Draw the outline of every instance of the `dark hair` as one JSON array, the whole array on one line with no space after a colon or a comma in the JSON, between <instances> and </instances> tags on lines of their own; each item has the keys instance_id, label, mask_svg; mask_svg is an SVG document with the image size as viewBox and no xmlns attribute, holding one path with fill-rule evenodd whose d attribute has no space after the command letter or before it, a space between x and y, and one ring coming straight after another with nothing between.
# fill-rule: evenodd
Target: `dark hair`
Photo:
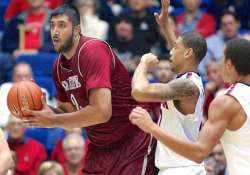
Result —
<instances>
[{"instance_id":1,"label":"dark hair","mask_svg":"<svg viewBox=\"0 0 250 175\"><path fill-rule=\"evenodd\" d=\"M221 15L220 18L221 21L223 17L227 15L228 15L232 16L235 20L235 21L239 22L239 17L238 16L234 11L230 10L224 10Z\"/></svg>"},{"instance_id":2,"label":"dark hair","mask_svg":"<svg viewBox=\"0 0 250 175\"><path fill-rule=\"evenodd\" d=\"M198 63L205 57L207 50L207 46L206 41L199 33L193 32L186 32L182 34L181 37L183 41L184 46L187 48L192 48L196 58L196 60Z\"/></svg>"},{"instance_id":3,"label":"dark hair","mask_svg":"<svg viewBox=\"0 0 250 175\"><path fill-rule=\"evenodd\" d=\"M80 15L78 10L74 5L70 4L65 4L61 6L60 6L53 10L50 16L50 21L53 17L61 15L65 15L69 17L70 21L71 21L73 26L79 25L80 23Z\"/></svg>"},{"instance_id":4,"label":"dark hair","mask_svg":"<svg viewBox=\"0 0 250 175\"><path fill-rule=\"evenodd\" d=\"M246 75L250 74L250 41L249 41L245 39L236 38L229 40L226 46L225 53L225 58L226 60L230 59L232 63L235 67L236 71L241 75Z\"/></svg>"}]
</instances>

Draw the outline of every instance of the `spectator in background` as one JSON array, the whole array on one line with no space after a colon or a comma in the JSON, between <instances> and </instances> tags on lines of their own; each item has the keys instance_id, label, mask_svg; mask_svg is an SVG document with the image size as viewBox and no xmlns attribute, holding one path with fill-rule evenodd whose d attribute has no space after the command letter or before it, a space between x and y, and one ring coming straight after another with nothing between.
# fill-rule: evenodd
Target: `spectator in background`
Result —
<instances>
[{"instance_id":1,"label":"spectator in background","mask_svg":"<svg viewBox=\"0 0 250 175\"><path fill-rule=\"evenodd\" d=\"M224 11L222 14L220 24L220 30L215 34L207 38L207 46L208 48L207 53L205 57L201 63L199 67L199 71L203 76L205 72L205 68L208 63L214 60L215 61L219 61L221 60L223 55L223 51L227 41L228 41L233 38L238 37L239 37L239 34L240 22L235 12L228 11Z\"/></svg>"},{"instance_id":2,"label":"spectator in background","mask_svg":"<svg viewBox=\"0 0 250 175\"><path fill-rule=\"evenodd\" d=\"M64 164L65 160L65 156L63 150L63 143L62 145L63 140L61 139L59 140L58 140L51 154L51 159L62 164ZM65 136L66 136L73 133L77 134L82 135L82 129L80 128L75 128L71 129L65 130ZM84 148L84 154L86 153L88 142L88 140L86 140L85 143L86 146Z\"/></svg>"},{"instance_id":3,"label":"spectator in background","mask_svg":"<svg viewBox=\"0 0 250 175\"><path fill-rule=\"evenodd\" d=\"M83 168L84 148L84 140L82 136L78 134L74 133L73 133L66 136L63 141L63 149L65 157L65 161L63 166L64 168L64 175L83 175L83 171L82 173Z\"/></svg>"},{"instance_id":4,"label":"spectator in background","mask_svg":"<svg viewBox=\"0 0 250 175\"><path fill-rule=\"evenodd\" d=\"M214 159L213 157L208 157L208 158L204 160L205 169L206 171L206 175L219 175L217 174L218 172L218 167L217 163Z\"/></svg>"},{"instance_id":5,"label":"spectator in background","mask_svg":"<svg viewBox=\"0 0 250 175\"><path fill-rule=\"evenodd\" d=\"M8 23L4 32L2 40L2 51L12 53L16 57L21 54L28 53L35 53L41 48L45 45L51 45L50 49L53 49L51 42L47 39L50 33L49 32L50 28L49 27L49 23L48 18L50 13L49 9L45 7L45 3L44 0L28 0L30 8L24 12L18 15L9 22Z\"/></svg>"},{"instance_id":6,"label":"spectator in background","mask_svg":"<svg viewBox=\"0 0 250 175\"><path fill-rule=\"evenodd\" d=\"M174 78L174 73L171 71L170 64L169 60L165 59L159 59L159 62L157 66L155 71L154 72L155 77L157 81L158 82L163 83L167 83Z\"/></svg>"},{"instance_id":7,"label":"spectator in background","mask_svg":"<svg viewBox=\"0 0 250 175\"><path fill-rule=\"evenodd\" d=\"M229 84L224 82L223 79L222 71L221 66L219 63L215 62L210 62L206 67L206 72L208 80L208 82L205 86L205 101L203 111L204 109L204 115L207 116L209 106L212 101L217 95L221 94L230 86Z\"/></svg>"},{"instance_id":8,"label":"spectator in background","mask_svg":"<svg viewBox=\"0 0 250 175\"><path fill-rule=\"evenodd\" d=\"M10 114L10 112L7 106L7 95L14 82L17 82L23 80L31 80L33 77L32 73L32 69L29 64L21 62L15 65L12 76L12 82L7 82L1 85L0 88L0 104L1 108L0 113L0 125L1 127L5 127L7 124L9 120ZM46 94L46 100L49 101L49 96L48 92L44 89L42 87L42 91Z\"/></svg>"},{"instance_id":9,"label":"spectator in background","mask_svg":"<svg viewBox=\"0 0 250 175\"><path fill-rule=\"evenodd\" d=\"M109 38L109 43L117 55L122 61L123 63L130 59L143 54L147 52L149 50L146 48L141 46L141 41L135 33L133 23L130 18L128 18L124 16L120 16L116 18L114 26L114 31L111 31Z\"/></svg>"},{"instance_id":10,"label":"spectator in background","mask_svg":"<svg viewBox=\"0 0 250 175\"><path fill-rule=\"evenodd\" d=\"M107 39L108 31L109 26L107 22L100 19L98 15L98 12L100 8L100 4L98 0L76 0L76 5L78 8L80 13L81 19L81 33L86 36L100 39L105 40Z\"/></svg>"},{"instance_id":11,"label":"spectator in background","mask_svg":"<svg viewBox=\"0 0 250 175\"><path fill-rule=\"evenodd\" d=\"M235 12L239 17L243 29L249 29L250 27L250 12L249 14L250 8L250 1L248 0L212 0L212 5L209 11L215 16L216 16L218 23L220 20L221 15L224 10L229 10Z\"/></svg>"},{"instance_id":12,"label":"spectator in background","mask_svg":"<svg viewBox=\"0 0 250 175\"><path fill-rule=\"evenodd\" d=\"M203 12L199 9L201 2L201 0L183 0L183 4L185 8L185 10L183 14L178 15L176 19L177 21L177 26L180 33L182 33L190 31L194 31L198 32L205 37L207 37L214 33L215 33L216 27L215 19L212 16L205 12Z\"/></svg>"},{"instance_id":13,"label":"spectator in background","mask_svg":"<svg viewBox=\"0 0 250 175\"><path fill-rule=\"evenodd\" d=\"M212 152L213 157L217 163L219 167L219 170L218 175L229 175L229 173L227 169L227 164L225 155L223 149L222 145L219 142L214 148Z\"/></svg>"},{"instance_id":14,"label":"spectator in background","mask_svg":"<svg viewBox=\"0 0 250 175\"><path fill-rule=\"evenodd\" d=\"M132 25L134 29L134 36L136 36L140 45L137 46L137 48L141 47L145 47L144 48L146 52L150 52L152 48L159 39L161 37L159 33L157 25L153 15L147 12L147 4L145 0L128 0L129 9L128 12L122 14L124 19L125 18L126 18L131 21ZM144 46L141 46L142 42Z\"/></svg>"},{"instance_id":15,"label":"spectator in background","mask_svg":"<svg viewBox=\"0 0 250 175\"><path fill-rule=\"evenodd\" d=\"M10 121L7 127L8 135L8 143L10 147L10 149L15 151L17 155L17 160L15 174L18 175L37 175L38 169L40 165L43 161L47 159L47 154L43 145L40 143L30 138L26 138L25 136L25 132L26 128L22 121L13 117L11 117Z\"/></svg>"},{"instance_id":16,"label":"spectator in background","mask_svg":"<svg viewBox=\"0 0 250 175\"><path fill-rule=\"evenodd\" d=\"M40 165L38 173L38 175L64 175L64 172L62 167L59 163L52 161L48 161L44 162Z\"/></svg>"},{"instance_id":17,"label":"spectator in background","mask_svg":"<svg viewBox=\"0 0 250 175\"><path fill-rule=\"evenodd\" d=\"M29 9L30 8L30 4L29 4L28 0L10 0L10 2L7 8L4 16L4 20L7 22L11 20L12 18L21 13ZM63 0L45 0L45 6L52 9L56 8L57 6L61 5Z\"/></svg>"},{"instance_id":18,"label":"spectator in background","mask_svg":"<svg viewBox=\"0 0 250 175\"><path fill-rule=\"evenodd\" d=\"M115 16L119 16L121 13L123 9L122 4L121 3L116 1L117 0L108 0L108 2L107 0L108 4L110 7L114 15Z\"/></svg>"}]
</instances>

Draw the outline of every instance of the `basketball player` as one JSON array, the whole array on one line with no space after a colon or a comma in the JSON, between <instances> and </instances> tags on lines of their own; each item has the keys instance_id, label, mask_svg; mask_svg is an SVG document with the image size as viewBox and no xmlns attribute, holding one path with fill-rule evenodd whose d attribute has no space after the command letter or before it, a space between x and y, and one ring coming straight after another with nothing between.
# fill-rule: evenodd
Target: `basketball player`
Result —
<instances>
[{"instance_id":1,"label":"basketball player","mask_svg":"<svg viewBox=\"0 0 250 175\"><path fill-rule=\"evenodd\" d=\"M228 164L227 164L230 175L245 175L249 174L250 162L250 101L250 41L243 39L234 39L229 41L224 52L225 57L223 63L224 79L230 83L233 83L230 88L226 91L225 95L217 96L211 103L208 113L208 120L200 132L198 138L194 143L194 141L181 138L172 132L160 127L153 122L147 112L143 109L139 107L133 110L130 116L131 121L143 130L156 138L158 142L166 146L178 154L198 163L205 159L211 152L214 146L221 140ZM165 95L171 96L173 92L167 90L163 90L161 95L164 100ZM146 58L154 63L156 60L154 56L150 56L152 59ZM178 174L178 169L172 173L174 174ZM167 118L171 118L168 114ZM179 174L183 174L181 171Z\"/></svg>"},{"instance_id":2,"label":"basketball player","mask_svg":"<svg viewBox=\"0 0 250 175\"><path fill-rule=\"evenodd\" d=\"M78 12L73 6L67 5L63 5L52 12L50 21L51 25L51 35L55 50L60 54L54 65L53 72L55 84L57 89L59 102L57 112L65 112L60 114L55 114L43 100L44 108L40 111L29 111L34 117L30 118L29 122L32 126L41 127L60 127L65 128L86 127L87 132L90 142L86 159L86 164L84 170L84 174L107 175L138 175L145 174L150 175L154 174L154 158L153 158L156 141L152 141L150 136L142 131L137 127L131 124L128 117L132 109L139 104L131 97L131 80L128 73L120 61L112 51L108 44L102 41L80 35L80 21ZM147 103L142 107L151 108Z\"/></svg>"},{"instance_id":3,"label":"basketball player","mask_svg":"<svg viewBox=\"0 0 250 175\"><path fill-rule=\"evenodd\" d=\"M0 131L0 175L6 175L8 171L11 167L12 163L13 163L11 153L9 149L9 147L4 137L4 135L1 129Z\"/></svg>"},{"instance_id":4,"label":"basketball player","mask_svg":"<svg viewBox=\"0 0 250 175\"><path fill-rule=\"evenodd\" d=\"M153 101L162 102L162 117L159 128L174 135L179 138L190 141L194 141L197 140L200 127L203 115L202 111L204 102L204 92L202 80L197 71L199 63L205 55L207 50L206 40L199 34L193 32L185 33L176 39L175 38L174 31L168 26L168 11L169 1L163 1L161 16L158 16L157 21L161 28L163 14L165 19L164 26L165 36L171 49L170 65L172 70L178 75L176 79L171 81L168 83L160 83L150 84L147 79L147 71L158 64L157 57L152 54L146 54L142 56L141 61L134 74L132 85L132 93L134 98L139 101ZM159 175L206 175L205 169L203 164L198 164L182 156L177 154L166 146L160 139L157 144L155 163L158 169L160 170ZM143 108L135 108L130 116L132 123L138 126L145 131L143 127L137 122L138 118L137 116Z\"/></svg>"},{"instance_id":5,"label":"basketball player","mask_svg":"<svg viewBox=\"0 0 250 175\"><path fill-rule=\"evenodd\" d=\"M161 143L177 153L195 162L199 163L207 157L211 152L214 146L221 140L227 161L228 170L230 175L248 175L250 168L250 68L250 41L243 39L233 39L227 43L223 68L224 70L224 77L228 82L233 83L224 95L217 96L211 103L208 113L208 119L202 129L196 142L188 141L176 136L163 128L161 128L151 121L151 118L145 110L141 108L134 109L130 116L132 122L146 132L152 134Z\"/></svg>"}]
</instances>

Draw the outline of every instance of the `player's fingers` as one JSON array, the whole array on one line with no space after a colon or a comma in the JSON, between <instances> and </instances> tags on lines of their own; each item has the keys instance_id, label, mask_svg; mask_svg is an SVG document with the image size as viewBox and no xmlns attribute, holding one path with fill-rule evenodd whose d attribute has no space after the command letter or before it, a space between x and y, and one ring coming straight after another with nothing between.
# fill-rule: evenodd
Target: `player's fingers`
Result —
<instances>
[{"instance_id":1,"label":"player's fingers","mask_svg":"<svg viewBox=\"0 0 250 175\"><path fill-rule=\"evenodd\" d=\"M31 116L30 117L39 115L39 111L36 111L28 109L22 108L22 111L27 113Z\"/></svg>"},{"instance_id":2,"label":"player's fingers","mask_svg":"<svg viewBox=\"0 0 250 175\"><path fill-rule=\"evenodd\" d=\"M159 14L158 13L154 13L155 19L158 24L159 24L160 20L159 19Z\"/></svg>"}]
</instances>

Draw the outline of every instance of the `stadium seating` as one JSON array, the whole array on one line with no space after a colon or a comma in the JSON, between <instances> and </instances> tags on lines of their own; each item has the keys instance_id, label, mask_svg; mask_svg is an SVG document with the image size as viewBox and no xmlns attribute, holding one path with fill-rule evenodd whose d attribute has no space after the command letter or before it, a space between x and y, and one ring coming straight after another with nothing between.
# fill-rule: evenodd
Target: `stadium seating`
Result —
<instances>
[{"instance_id":1,"label":"stadium seating","mask_svg":"<svg viewBox=\"0 0 250 175\"><path fill-rule=\"evenodd\" d=\"M42 87L48 90L49 93L51 97L55 97L56 93L56 92L52 77L52 72L53 64L57 56L56 54L46 53L39 53L35 55L21 55L18 57L17 58L17 63L22 62L26 62L30 64L32 68L34 76L35 81Z\"/></svg>"}]
</instances>

